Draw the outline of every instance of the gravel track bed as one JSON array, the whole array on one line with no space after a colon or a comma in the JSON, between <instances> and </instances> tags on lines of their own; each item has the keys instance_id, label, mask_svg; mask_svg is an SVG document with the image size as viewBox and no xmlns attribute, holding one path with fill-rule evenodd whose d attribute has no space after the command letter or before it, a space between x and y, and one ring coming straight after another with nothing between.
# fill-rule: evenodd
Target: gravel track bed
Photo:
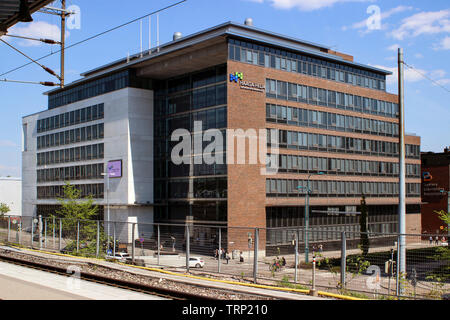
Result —
<instances>
[{"instance_id":1,"label":"gravel track bed","mask_svg":"<svg viewBox=\"0 0 450 320\"><path fill-rule=\"evenodd\" d=\"M237 292L233 292L228 289L221 290L188 284L179 282L156 277L132 273L127 271L123 271L88 262L68 261L52 259L3 249L0 249L0 255L20 259L25 261L34 262L50 266L65 268L72 266L77 266L83 272L103 276L107 276L108 278L139 283L177 291L179 292L195 294L219 300L277 300L274 298L265 296L248 294Z\"/></svg>"}]
</instances>

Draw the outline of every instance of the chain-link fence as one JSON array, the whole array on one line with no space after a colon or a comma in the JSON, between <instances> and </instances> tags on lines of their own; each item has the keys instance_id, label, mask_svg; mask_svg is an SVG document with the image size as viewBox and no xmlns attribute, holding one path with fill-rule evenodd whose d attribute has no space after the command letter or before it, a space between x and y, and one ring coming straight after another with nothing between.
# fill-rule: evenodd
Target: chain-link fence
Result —
<instances>
[{"instance_id":1,"label":"chain-link fence","mask_svg":"<svg viewBox=\"0 0 450 320\"><path fill-rule=\"evenodd\" d=\"M231 280L281 286L306 290L321 290L371 299L441 299L450 293L450 251L446 235L401 235L394 233L356 232L358 226L315 226L311 228L255 228L189 224L150 224L113 221L109 222L36 217L6 217L0 220L0 241L45 250L83 256L105 258L110 260L131 263L151 267L158 267L183 272L187 271L211 277L227 278Z\"/></svg>"}]
</instances>

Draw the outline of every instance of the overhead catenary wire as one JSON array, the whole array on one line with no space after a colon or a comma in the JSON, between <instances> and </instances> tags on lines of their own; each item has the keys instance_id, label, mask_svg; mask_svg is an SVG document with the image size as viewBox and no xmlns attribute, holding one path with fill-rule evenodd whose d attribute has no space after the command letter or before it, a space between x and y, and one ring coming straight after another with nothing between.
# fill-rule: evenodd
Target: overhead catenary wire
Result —
<instances>
[{"instance_id":1,"label":"overhead catenary wire","mask_svg":"<svg viewBox=\"0 0 450 320\"><path fill-rule=\"evenodd\" d=\"M445 91L450 92L450 90L444 86L442 85L437 81L433 79L432 79L423 73L419 71L414 67L410 65L403 61L403 63L406 67L422 76L423 77L431 82L445 90Z\"/></svg>"},{"instance_id":2,"label":"overhead catenary wire","mask_svg":"<svg viewBox=\"0 0 450 320\"><path fill-rule=\"evenodd\" d=\"M173 4L157 10L135 19L129 21L122 24L99 33L77 42L65 47L65 50L72 48L83 43L99 37L103 35L116 30L123 27L148 17L176 6L187 1L188 0L183 0ZM10 70L1 74L0 76L3 76L12 72L16 71L33 63L33 62L30 62ZM61 50L56 51L33 60L34 61L39 61L55 54L59 53Z\"/></svg>"},{"instance_id":3,"label":"overhead catenary wire","mask_svg":"<svg viewBox=\"0 0 450 320\"><path fill-rule=\"evenodd\" d=\"M2 39L0 39L0 41L4 43L8 46L14 50L27 58L32 61L29 63L34 63L41 67L42 68L47 72L52 75L56 77L60 80L60 78L54 71L47 67L41 64L18 49L13 46L7 42Z\"/></svg>"}]
</instances>

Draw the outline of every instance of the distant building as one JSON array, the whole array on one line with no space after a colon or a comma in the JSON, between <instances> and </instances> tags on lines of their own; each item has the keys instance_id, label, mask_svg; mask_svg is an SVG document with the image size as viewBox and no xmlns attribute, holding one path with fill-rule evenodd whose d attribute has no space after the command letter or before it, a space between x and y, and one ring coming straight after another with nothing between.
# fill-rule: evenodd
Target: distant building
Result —
<instances>
[{"instance_id":1,"label":"distant building","mask_svg":"<svg viewBox=\"0 0 450 320\"><path fill-rule=\"evenodd\" d=\"M21 178L4 177L0 177L0 203L3 203L9 206L10 210L6 215L21 216L22 214L22 182Z\"/></svg>"},{"instance_id":2,"label":"distant building","mask_svg":"<svg viewBox=\"0 0 450 320\"><path fill-rule=\"evenodd\" d=\"M450 152L449 148L445 148L443 153L423 152L421 154L422 188L421 192L423 205L422 206L422 214L421 218L422 222L422 233L444 233L443 227L446 227L442 220L441 221L435 211L448 210L448 192L450 188Z\"/></svg>"}]
</instances>

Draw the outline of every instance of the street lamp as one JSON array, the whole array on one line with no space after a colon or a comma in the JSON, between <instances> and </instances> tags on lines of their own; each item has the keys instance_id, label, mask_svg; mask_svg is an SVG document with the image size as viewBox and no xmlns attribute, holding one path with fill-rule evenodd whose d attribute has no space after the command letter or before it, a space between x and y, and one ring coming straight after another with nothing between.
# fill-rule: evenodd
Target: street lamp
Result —
<instances>
[{"instance_id":1,"label":"street lamp","mask_svg":"<svg viewBox=\"0 0 450 320\"><path fill-rule=\"evenodd\" d=\"M309 253L309 239L308 235L309 221L309 196L312 191L311 190L309 184L309 180L312 175L323 175L326 173L322 172L317 172L319 173L310 174L307 179L307 186L306 188L302 186L298 186L297 189L306 189L305 206L305 263L309 263L309 257L308 259Z\"/></svg>"},{"instance_id":2,"label":"street lamp","mask_svg":"<svg viewBox=\"0 0 450 320\"><path fill-rule=\"evenodd\" d=\"M106 190L106 194L107 212L107 220L106 218L107 226L107 252L109 249L109 244L110 228L110 224L109 223L110 219L110 215L109 196L109 175L107 171L105 173L101 173L102 176L106 177L106 183L107 185Z\"/></svg>"}]
</instances>

